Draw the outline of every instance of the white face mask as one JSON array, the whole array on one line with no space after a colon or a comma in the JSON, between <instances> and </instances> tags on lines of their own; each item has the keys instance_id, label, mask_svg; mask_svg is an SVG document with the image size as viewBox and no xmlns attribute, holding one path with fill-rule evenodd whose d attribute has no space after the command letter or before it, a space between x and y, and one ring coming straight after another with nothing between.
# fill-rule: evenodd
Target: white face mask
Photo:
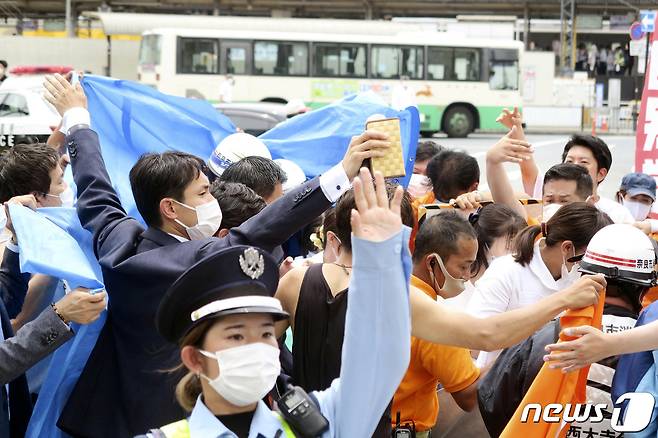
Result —
<instances>
[{"instance_id":1,"label":"white face mask","mask_svg":"<svg viewBox=\"0 0 658 438\"><path fill-rule=\"evenodd\" d=\"M543 206L542 221L546 222L560 209L562 205L560 204L556 204L552 203L554 204L546 204Z\"/></svg>"},{"instance_id":2,"label":"white face mask","mask_svg":"<svg viewBox=\"0 0 658 438\"><path fill-rule=\"evenodd\" d=\"M459 278L455 278L449 273L445 267L441 257L437 254L432 254L438 262L445 279L443 285L440 289L444 294L444 298L449 298L456 297L464 291L466 287L466 280ZM433 270L431 270L431 275L434 283L436 284L435 276L434 275Z\"/></svg>"},{"instance_id":3,"label":"white face mask","mask_svg":"<svg viewBox=\"0 0 658 438\"><path fill-rule=\"evenodd\" d=\"M59 198L61 203L61 207L65 207L69 208L73 207L74 203L74 195L73 191L70 186L67 185L66 189L58 195L46 194L46 196L57 198Z\"/></svg>"},{"instance_id":4,"label":"white face mask","mask_svg":"<svg viewBox=\"0 0 658 438\"><path fill-rule=\"evenodd\" d=\"M203 204L194 208L175 200L174 201L183 206L196 212L197 218L197 224L191 227L186 225L176 218L175 222L184 227L188 235L191 240L201 240L205 238L212 237L220 227L222 219L222 213L218 202L216 199L205 204Z\"/></svg>"},{"instance_id":5,"label":"white face mask","mask_svg":"<svg viewBox=\"0 0 658 438\"><path fill-rule=\"evenodd\" d=\"M212 353L201 350L199 351L207 357L216 359L219 367L219 375L213 380L202 374L214 390L230 403L236 406L246 406L257 402L267 395L270 390L274 387L276 380L280 373L279 349L268 344L257 342Z\"/></svg>"},{"instance_id":6,"label":"white face mask","mask_svg":"<svg viewBox=\"0 0 658 438\"><path fill-rule=\"evenodd\" d=\"M561 269L561 275L560 279L556 282L561 290L572 285L581 277L581 273L579 271L579 264L575 262L569 271L566 265L566 260L563 255L563 263ZM575 256L575 247L574 249L574 258Z\"/></svg>"},{"instance_id":7,"label":"white face mask","mask_svg":"<svg viewBox=\"0 0 658 438\"><path fill-rule=\"evenodd\" d=\"M423 196L428 193L431 187L429 180L425 175L417 174L411 174L410 180L407 191L414 197L419 197Z\"/></svg>"},{"instance_id":8,"label":"white face mask","mask_svg":"<svg viewBox=\"0 0 658 438\"><path fill-rule=\"evenodd\" d=\"M642 221L647 219L651 209L651 205L647 205L636 201L628 200L629 201L624 200L622 203L630 212L636 221Z\"/></svg>"}]
</instances>

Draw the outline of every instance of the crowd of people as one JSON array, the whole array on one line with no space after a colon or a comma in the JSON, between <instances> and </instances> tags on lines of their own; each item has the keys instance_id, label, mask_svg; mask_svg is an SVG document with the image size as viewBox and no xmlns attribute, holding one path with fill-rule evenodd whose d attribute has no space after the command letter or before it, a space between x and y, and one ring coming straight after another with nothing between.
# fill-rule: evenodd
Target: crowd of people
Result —
<instances>
[{"instance_id":1,"label":"crowd of people","mask_svg":"<svg viewBox=\"0 0 658 438\"><path fill-rule=\"evenodd\" d=\"M516 412L545 363L571 371L598 361L589 373L587 400L613 407L609 384L625 362L616 360L622 354L658 348L653 323L633 330L639 313L656 298L655 247L652 237L658 230L658 222L648 217L656 197L655 179L635 172L622 178L615 200L601 197L597 189L612 167L612 153L602 139L588 135L574 134L546 172L539 171L518 110L505 110L498 119L509 131L487 151L485 177L490 191L478 191L481 175L477 160L467 152L441 146L430 140L420 142L407 190L366 169L368 159L383 156L391 145L386 134L367 130L352 139L341 162L314 179L298 181L262 152L265 147L242 132L219 146L210 158L178 152L146 153L126 172L141 219L127 215L108 175L82 86L57 75L47 78L45 98L62 114L62 125L45 144L16 145L0 154L0 198L7 236L0 271L0 436L23 437L48 367L56 367L49 354L76 336L70 323L89 324L107 312L104 326L56 425L71 437L369 437L429 437L442 419L438 395L447 393L463 411L479 411L483 422L476 436L509 436ZM93 251L101 266L105 291L71 290L66 281L41 274L21 273L20 247L9 212L12 203L30 208L75 206L81 225L93 234ZM558 317L591 306L603 308L602 327L564 327ZM606 437L613 433L609 414L601 424L582 419L570 426ZM524 190L513 189L503 164L519 165ZM65 167L71 166L77 196L64 180ZM582 337L557 343L562 328ZM241 146L254 152L238 157L227 152Z\"/></svg>"}]
</instances>

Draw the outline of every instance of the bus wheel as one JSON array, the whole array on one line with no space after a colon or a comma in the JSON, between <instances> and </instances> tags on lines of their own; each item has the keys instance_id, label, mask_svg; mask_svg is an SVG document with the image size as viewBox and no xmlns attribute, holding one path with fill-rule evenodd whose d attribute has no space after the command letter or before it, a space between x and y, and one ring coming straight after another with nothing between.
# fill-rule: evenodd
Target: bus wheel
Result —
<instances>
[{"instance_id":1,"label":"bus wheel","mask_svg":"<svg viewBox=\"0 0 658 438\"><path fill-rule=\"evenodd\" d=\"M474 118L472 112L467 108L463 106L454 106L448 110L444 117L444 130L449 138L466 138L474 129Z\"/></svg>"}]
</instances>

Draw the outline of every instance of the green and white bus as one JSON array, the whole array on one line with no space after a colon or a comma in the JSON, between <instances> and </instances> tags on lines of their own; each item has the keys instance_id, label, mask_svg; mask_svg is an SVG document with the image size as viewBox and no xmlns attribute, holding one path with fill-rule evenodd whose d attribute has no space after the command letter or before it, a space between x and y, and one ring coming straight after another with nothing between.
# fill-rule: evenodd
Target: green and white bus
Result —
<instances>
[{"instance_id":1,"label":"green and white bus","mask_svg":"<svg viewBox=\"0 0 658 438\"><path fill-rule=\"evenodd\" d=\"M233 102L287 102L299 99L312 108L325 105L352 93L372 90L389 102L396 86L402 86L414 97L421 114L421 131L426 135L442 131L453 137L464 137L477 129L485 131L501 131L494 120L503 107L521 106L520 75L523 47L519 41L488 39L461 39L435 32L361 34L296 31L210 30L178 29L166 28L143 33L138 68L139 81L168 94L218 100L225 75L231 74L234 82L231 93Z\"/></svg>"}]
</instances>

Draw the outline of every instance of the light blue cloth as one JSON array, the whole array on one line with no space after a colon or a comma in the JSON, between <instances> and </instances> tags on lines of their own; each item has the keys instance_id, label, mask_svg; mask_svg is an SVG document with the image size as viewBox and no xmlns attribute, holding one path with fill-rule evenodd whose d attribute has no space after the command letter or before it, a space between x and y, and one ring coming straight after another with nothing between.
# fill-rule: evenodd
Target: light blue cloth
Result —
<instances>
[{"instance_id":1,"label":"light blue cloth","mask_svg":"<svg viewBox=\"0 0 658 438\"><path fill-rule=\"evenodd\" d=\"M91 252L83 250L80 245L86 245L91 243L91 234L85 230L81 226L75 209L62 207L43 209L35 212L28 208L20 205L10 204L9 209L20 249L19 258L21 272L28 272L34 274L44 274L67 281L72 288L83 287L94 289L103 288L100 266Z\"/></svg>"},{"instance_id":2,"label":"light blue cloth","mask_svg":"<svg viewBox=\"0 0 658 438\"><path fill-rule=\"evenodd\" d=\"M91 128L98 134L107 171L124 208L129 215L136 218L141 218L136 209L129 181L129 171L142 154L150 152L160 153L175 150L193 154L205 160L209 157L218 143L227 136L236 132L236 128L230 120L215 109L207 101L183 98L163 94L150 87L127 81L91 75L87 75L81 81L88 100L88 106L91 116Z\"/></svg>"},{"instance_id":3,"label":"light blue cloth","mask_svg":"<svg viewBox=\"0 0 658 438\"><path fill-rule=\"evenodd\" d=\"M21 206L11 205L10 209L12 220L17 232L20 254L21 269L45 274L66 280L72 288L79 286L94 288L103 288L101 271L93 252L91 233L81 227L75 208L43 208L35 212ZM29 424L26 436L36 438L46 437L53 438L68 436L56 427L57 420L95 344L106 318L105 310L98 320L88 325L71 324L73 330L76 334L73 339L63 345L50 356L50 365L39 392L39 397Z\"/></svg>"},{"instance_id":4,"label":"light blue cloth","mask_svg":"<svg viewBox=\"0 0 658 438\"><path fill-rule=\"evenodd\" d=\"M406 177L396 181L406 187L412 174L418 140L420 123L418 110L414 106L399 112L387 106L381 98L372 92L349 96L335 103L292 118L266 132L259 137L267 146L271 153L273 159L283 158L294 162L302 168L308 178L312 178L324 172L342 160L352 137L361 134L365 129L366 121L371 115L380 114L388 118L400 117L401 136L406 173Z\"/></svg>"},{"instance_id":5,"label":"light blue cloth","mask_svg":"<svg viewBox=\"0 0 658 438\"><path fill-rule=\"evenodd\" d=\"M335 380L329 389L314 393L318 400L322 413L329 420L330 428L321 438L346 438L371 436L380 418L393 396L409 364L411 330L409 300L409 283L412 266L408 248L410 231L406 226L402 232L383 242L374 243L352 237L354 267L349 287L350 295L347 311L340 378ZM199 398L189 419L191 438L237 438L206 407ZM251 424L249 438L272 437L282 428L279 419L264 403L259 402Z\"/></svg>"}]
</instances>

